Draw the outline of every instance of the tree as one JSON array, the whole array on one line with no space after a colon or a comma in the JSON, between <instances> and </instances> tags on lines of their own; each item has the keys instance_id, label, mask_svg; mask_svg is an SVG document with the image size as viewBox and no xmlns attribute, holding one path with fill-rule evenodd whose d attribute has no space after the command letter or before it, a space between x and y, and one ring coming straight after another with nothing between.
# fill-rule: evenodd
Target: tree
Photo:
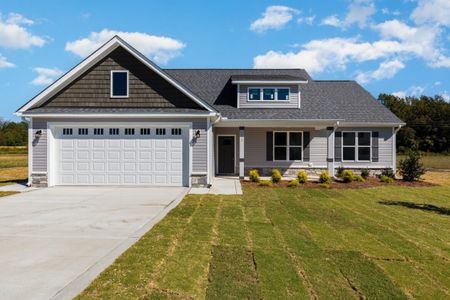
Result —
<instances>
[{"instance_id":1,"label":"tree","mask_svg":"<svg viewBox=\"0 0 450 300\"><path fill-rule=\"evenodd\" d=\"M0 146L26 146L27 144L28 136L27 131L28 133L28 126L26 122L11 122L0 120Z\"/></svg>"}]
</instances>

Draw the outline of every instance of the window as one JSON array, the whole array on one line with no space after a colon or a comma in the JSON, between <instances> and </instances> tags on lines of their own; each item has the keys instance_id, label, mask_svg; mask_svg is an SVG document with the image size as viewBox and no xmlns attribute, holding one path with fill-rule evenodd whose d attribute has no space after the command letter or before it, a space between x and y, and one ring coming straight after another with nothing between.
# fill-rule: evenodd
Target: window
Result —
<instances>
[{"instance_id":1,"label":"window","mask_svg":"<svg viewBox=\"0 0 450 300\"><path fill-rule=\"evenodd\" d=\"M249 98L247 99L252 100L261 100L261 90L258 88L250 88L248 94L249 92Z\"/></svg>"},{"instance_id":2,"label":"window","mask_svg":"<svg viewBox=\"0 0 450 300\"><path fill-rule=\"evenodd\" d=\"M128 71L111 71L111 97L128 97L128 91L129 87L128 80Z\"/></svg>"},{"instance_id":3,"label":"window","mask_svg":"<svg viewBox=\"0 0 450 300\"><path fill-rule=\"evenodd\" d=\"M125 128L125 135L134 135L135 133L135 129L133 128Z\"/></svg>"},{"instance_id":4,"label":"window","mask_svg":"<svg viewBox=\"0 0 450 300\"><path fill-rule=\"evenodd\" d=\"M104 129L102 128L94 128L94 135L103 135L104 133Z\"/></svg>"},{"instance_id":5,"label":"window","mask_svg":"<svg viewBox=\"0 0 450 300\"><path fill-rule=\"evenodd\" d=\"M156 135L165 135L166 133L166 129L164 128L157 128L156 131Z\"/></svg>"},{"instance_id":6,"label":"window","mask_svg":"<svg viewBox=\"0 0 450 300\"><path fill-rule=\"evenodd\" d=\"M271 88L267 88L263 89L263 100L275 100L275 89Z\"/></svg>"},{"instance_id":7,"label":"window","mask_svg":"<svg viewBox=\"0 0 450 300\"><path fill-rule=\"evenodd\" d=\"M110 128L109 131L109 135L119 135L119 128Z\"/></svg>"},{"instance_id":8,"label":"window","mask_svg":"<svg viewBox=\"0 0 450 300\"><path fill-rule=\"evenodd\" d=\"M63 135L72 135L73 133L73 129L71 128L63 128Z\"/></svg>"},{"instance_id":9,"label":"window","mask_svg":"<svg viewBox=\"0 0 450 300\"><path fill-rule=\"evenodd\" d=\"M140 131L140 135L150 135L151 131L150 128L141 128Z\"/></svg>"},{"instance_id":10,"label":"window","mask_svg":"<svg viewBox=\"0 0 450 300\"><path fill-rule=\"evenodd\" d=\"M371 161L371 132L343 132L342 136L343 142L342 141L343 153L343 161Z\"/></svg>"},{"instance_id":11,"label":"window","mask_svg":"<svg viewBox=\"0 0 450 300\"><path fill-rule=\"evenodd\" d=\"M274 150L274 161L289 161L302 160L302 145L303 139L302 132L274 132L274 140L273 144Z\"/></svg>"},{"instance_id":12,"label":"window","mask_svg":"<svg viewBox=\"0 0 450 300\"><path fill-rule=\"evenodd\" d=\"M78 135L88 135L88 128L79 128L78 131Z\"/></svg>"},{"instance_id":13,"label":"window","mask_svg":"<svg viewBox=\"0 0 450 300\"><path fill-rule=\"evenodd\" d=\"M171 130L171 134L174 135L181 135L181 128L172 128Z\"/></svg>"},{"instance_id":14,"label":"window","mask_svg":"<svg viewBox=\"0 0 450 300\"><path fill-rule=\"evenodd\" d=\"M278 88L266 87L264 88L249 88L248 91L248 100L251 101L288 101L290 96L290 89L286 87L284 88Z\"/></svg>"}]
</instances>

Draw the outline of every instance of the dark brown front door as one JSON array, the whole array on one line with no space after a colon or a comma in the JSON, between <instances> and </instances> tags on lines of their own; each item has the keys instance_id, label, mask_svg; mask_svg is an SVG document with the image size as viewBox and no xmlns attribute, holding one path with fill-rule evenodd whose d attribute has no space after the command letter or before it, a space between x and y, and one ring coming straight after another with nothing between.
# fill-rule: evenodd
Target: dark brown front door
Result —
<instances>
[{"instance_id":1,"label":"dark brown front door","mask_svg":"<svg viewBox=\"0 0 450 300\"><path fill-rule=\"evenodd\" d=\"M235 174L234 168L235 164L235 143L234 136L218 136L218 174Z\"/></svg>"}]
</instances>

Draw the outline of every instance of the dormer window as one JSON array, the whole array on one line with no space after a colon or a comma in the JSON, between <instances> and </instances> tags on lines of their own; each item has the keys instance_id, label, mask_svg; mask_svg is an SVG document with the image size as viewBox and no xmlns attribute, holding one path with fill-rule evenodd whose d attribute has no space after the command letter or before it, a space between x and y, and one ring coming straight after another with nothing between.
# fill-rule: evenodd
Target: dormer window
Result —
<instances>
[{"instance_id":1,"label":"dormer window","mask_svg":"<svg viewBox=\"0 0 450 300\"><path fill-rule=\"evenodd\" d=\"M269 87L261 87L255 88L251 87L253 88L248 88L248 101L289 101L290 89L285 87L281 88Z\"/></svg>"},{"instance_id":2,"label":"dormer window","mask_svg":"<svg viewBox=\"0 0 450 300\"><path fill-rule=\"evenodd\" d=\"M128 97L129 93L129 76L128 71L111 71L111 98L124 98Z\"/></svg>"}]
</instances>

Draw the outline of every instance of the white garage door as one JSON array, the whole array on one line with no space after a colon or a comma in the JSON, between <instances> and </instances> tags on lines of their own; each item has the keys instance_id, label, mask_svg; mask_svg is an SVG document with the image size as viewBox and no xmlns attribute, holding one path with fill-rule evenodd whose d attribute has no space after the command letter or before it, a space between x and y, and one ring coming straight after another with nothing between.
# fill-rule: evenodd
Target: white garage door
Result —
<instances>
[{"instance_id":1,"label":"white garage door","mask_svg":"<svg viewBox=\"0 0 450 300\"><path fill-rule=\"evenodd\" d=\"M58 127L55 132L57 157L55 183L59 185L144 185L167 186L179 186L188 185L188 162L189 158L187 146L188 129L171 127L150 128L146 127L123 127L106 126L102 127Z\"/></svg>"}]
</instances>

